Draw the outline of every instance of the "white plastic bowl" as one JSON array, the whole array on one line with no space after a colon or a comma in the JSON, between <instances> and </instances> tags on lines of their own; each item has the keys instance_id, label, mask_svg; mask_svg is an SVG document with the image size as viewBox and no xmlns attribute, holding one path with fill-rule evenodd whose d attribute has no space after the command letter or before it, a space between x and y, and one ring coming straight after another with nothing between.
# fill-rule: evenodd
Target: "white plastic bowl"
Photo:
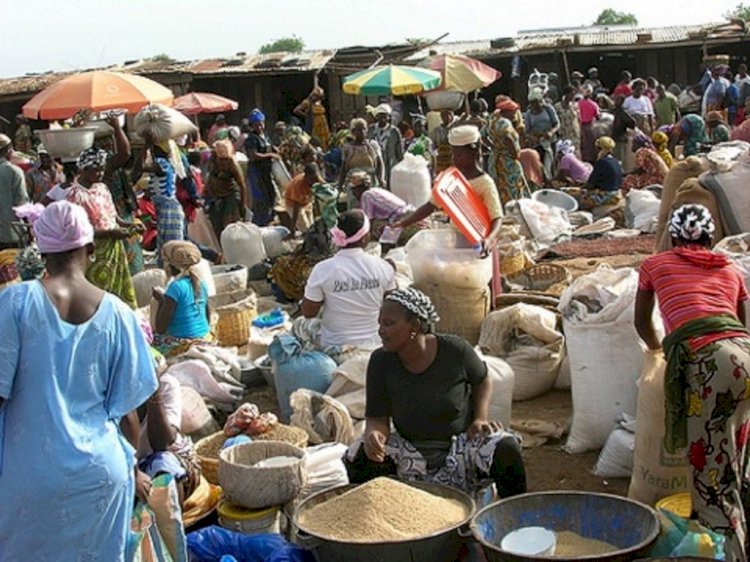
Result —
<instances>
[{"instance_id":1,"label":"white plastic bowl","mask_svg":"<svg viewBox=\"0 0 750 562\"><path fill-rule=\"evenodd\" d=\"M81 128L37 130L36 133L44 146L52 157L59 158L67 160L76 159L82 151L93 146L95 136L96 128L92 127L79 127Z\"/></svg>"},{"instance_id":2,"label":"white plastic bowl","mask_svg":"<svg viewBox=\"0 0 750 562\"><path fill-rule=\"evenodd\" d=\"M504 537L501 542L501 549L514 554L530 556L550 556L554 554L556 543L556 536L554 532L542 527L524 527L511 532Z\"/></svg>"},{"instance_id":3,"label":"white plastic bowl","mask_svg":"<svg viewBox=\"0 0 750 562\"><path fill-rule=\"evenodd\" d=\"M450 91L439 91L437 92L429 92L424 95L425 99L430 110L435 111L439 111L448 109L453 110L459 109L463 103L464 99L464 95L462 92Z\"/></svg>"},{"instance_id":4,"label":"white plastic bowl","mask_svg":"<svg viewBox=\"0 0 750 562\"><path fill-rule=\"evenodd\" d=\"M549 206L560 208L570 213L578 210L578 203L576 199L562 191L550 189L542 189L532 193L532 199L544 203Z\"/></svg>"}]
</instances>

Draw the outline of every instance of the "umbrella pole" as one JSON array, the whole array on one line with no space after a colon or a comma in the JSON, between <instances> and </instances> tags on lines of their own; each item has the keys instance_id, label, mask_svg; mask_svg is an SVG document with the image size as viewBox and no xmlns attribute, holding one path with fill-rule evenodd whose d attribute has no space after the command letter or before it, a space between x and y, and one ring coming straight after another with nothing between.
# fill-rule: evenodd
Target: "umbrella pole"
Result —
<instances>
[{"instance_id":1,"label":"umbrella pole","mask_svg":"<svg viewBox=\"0 0 750 562\"><path fill-rule=\"evenodd\" d=\"M198 120L198 114L194 114L193 117L194 122L197 130L197 142L201 142L201 135L200 128Z\"/></svg>"},{"instance_id":2,"label":"umbrella pole","mask_svg":"<svg viewBox=\"0 0 750 562\"><path fill-rule=\"evenodd\" d=\"M467 117L470 115L470 107L469 96L469 92L465 92L464 99L465 113Z\"/></svg>"}]
</instances>

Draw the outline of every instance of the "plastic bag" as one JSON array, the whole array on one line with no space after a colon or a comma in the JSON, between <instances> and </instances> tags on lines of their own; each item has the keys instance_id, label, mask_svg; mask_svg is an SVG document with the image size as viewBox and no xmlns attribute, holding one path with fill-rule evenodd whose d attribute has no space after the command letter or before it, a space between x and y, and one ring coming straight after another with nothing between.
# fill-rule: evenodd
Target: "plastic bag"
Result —
<instances>
[{"instance_id":1,"label":"plastic bag","mask_svg":"<svg viewBox=\"0 0 750 562\"><path fill-rule=\"evenodd\" d=\"M221 246L224 252L224 258L226 263L231 264L241 264L249 268L267 259L267 255L263 240L261 228L251 223L243 222L236 222L227 226L221 234Z\"/></svg>"},{"instance_id":2,"label":"plastic bag","mask_svg":"<svg viewBox=\"0 0 750 562\"><path fill-rule=\"evenodd\" d=\"M317 444L332 442L351 444L354 440L354 431L352 419L346 407L334 398L323 394L306 389L300 389L292 393L289 400L292 410L290 418L292 425L305 430L308 434L310 443Z\"/></svg>"},{"instance_id":3,"label":"plastic bag","mask_svg":"<svg viewBox=\"0 0 750 562\"><path fill-rule=\"evenodd\" d=\"M551 244L572 234L572 227L566 213L563 209L549 206L541 202L530 199L521 199L515 202L525 225L531 237L541 244Z\"/></svg>"},{"instance_id":4,"label":"plastic bag","mask_svg":"<svg viewBox=\"0 0 750 562\"><path fill-rule=\"evenodd\" d=\"M661 534L656 544L649 555L653 557L662 556L676 557L689 556L694 556L708 559L725 560L724 547L725 538L721 534L713 532L695 521L682 518L666 510L658 509L661 523Z\"/></svg>"},{"instance_id":5,"label":"plastic bag","mask_svg":"<svg viewBox=\"0 0 750 562\"><path fill-rule=\"evenodd\" d=\"M188 548L193 562L219 562L222 556L228 555L232 556L239 562L314 562L314 557L311 553L289 543L277 534L266 534L246 535L224 529L218 526L212 526L190 533L187 537Z\"/></svg>"},{"instance_id":6,"label":"plastic bag","mask_svg":"<svg viewBox=\"0 0 750 562\"><path fill-rule=\"evenodd\" d=\"M630 477L633 471L635 440L635 418L624 413L617 421L618 425L612 432L600 454L594 469L594 474L603 477Z\"/></svg>"},{"instance_id":7,"label":"plastic bag","mask_svg":"<svg viewBox=\"0 0 750 562\"><path fill-rule=\"evenodd\" d=\"M422 156L406 153L402 161L391 169L390 182L391 191L397 196L414 207L418 207L429 201L431 192L431 180L427 162Z\"/></svg>"}]
</instances>

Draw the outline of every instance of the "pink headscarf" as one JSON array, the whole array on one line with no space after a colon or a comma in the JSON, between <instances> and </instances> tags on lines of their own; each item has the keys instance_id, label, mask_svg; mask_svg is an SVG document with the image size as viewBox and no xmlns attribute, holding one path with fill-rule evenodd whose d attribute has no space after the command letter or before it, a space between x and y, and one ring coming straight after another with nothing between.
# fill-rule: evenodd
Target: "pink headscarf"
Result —
<instances>
[{"instance_id":1,"label":"pink headscarf","mask_svg":"<svg viewBox=\"0 0 750 562\"><path fill-rule=\"evenodd\" d=\"M360 211L362 214L364 219L363 226L355 233L348 237L346 233L337 226L335 226L330 230L331 234L332 240L337 247L344 248L363 239L370 231L370 221L366 214Z\"/></svg>"},{"instance_id":2,"label":"pink headscarf","mask_svg":"<svg viewBox=\"0 0 750 562\"><path fill-rule=\"evenodd\" d=\"M41 254L48 254L61 253L81 248L93 242L94 238L94 231L85 211L81 206L65 201L59 201L51 204L34 220L32 219L33 229L37 244Z\"/></svg>"}]
</instances>

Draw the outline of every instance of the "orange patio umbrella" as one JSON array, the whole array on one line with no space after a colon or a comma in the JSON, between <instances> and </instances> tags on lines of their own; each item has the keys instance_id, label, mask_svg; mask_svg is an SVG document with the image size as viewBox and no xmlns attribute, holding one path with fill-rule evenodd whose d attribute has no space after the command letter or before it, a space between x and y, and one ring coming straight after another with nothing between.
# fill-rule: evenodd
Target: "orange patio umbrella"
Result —
<instances>
[{"instance_id":1,"label":"orange patio umbrella","mask_svg":"<svg viewBox=\"0 0 750 562\"><path fill-rule=\"evenodd\" d=\"M125 73L105 71L93 71L70 76L51 85L39 93L23 106L22 113L28 118L45 120L68 119L84 108L95 112L113 109L124 109L130 112L136 112L149 103L160 103L171 107L174 97L171 90L152 80L141 76Z\"/></svg>"},{"instance_id":2,"label":"orange patio umbrella","mask_svg":"<svg viewBox=\"0 0 750 562\"><path fill-rule=\"evenodd\" d=\"M206 113L217 113L237 110L239 105L237 101L211 93L192 92L176 98L175 98L173 107L186 115L194 115Z\"/></svg>"}]
</instances>

